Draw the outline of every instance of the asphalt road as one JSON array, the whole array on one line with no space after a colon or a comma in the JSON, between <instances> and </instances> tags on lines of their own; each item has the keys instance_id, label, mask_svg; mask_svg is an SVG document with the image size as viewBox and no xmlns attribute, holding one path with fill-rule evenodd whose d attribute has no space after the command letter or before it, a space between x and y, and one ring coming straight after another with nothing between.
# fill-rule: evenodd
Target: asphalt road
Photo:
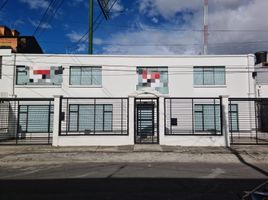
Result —
<instances>
[{"instance_id":1,"label":"asphalt road","mask_svg":"<svg viewBox=\"0 0 268 200\"><path fill-rule=\"evenodd\" d=\"M262 172L268 169L267 164L259 164L256 168L240 163L201 163L199 162L191 163L93 163L69 162L71 163L63 163L47 165L19 166L0 166L0 200L11 199L27 200L34 199L60 199L64 200L93 199L136 199L162 199L187 199L224 200L241 199L244 191L250 191L260 184L267 180L267 176Z\"/></svg>"}]
</instances>

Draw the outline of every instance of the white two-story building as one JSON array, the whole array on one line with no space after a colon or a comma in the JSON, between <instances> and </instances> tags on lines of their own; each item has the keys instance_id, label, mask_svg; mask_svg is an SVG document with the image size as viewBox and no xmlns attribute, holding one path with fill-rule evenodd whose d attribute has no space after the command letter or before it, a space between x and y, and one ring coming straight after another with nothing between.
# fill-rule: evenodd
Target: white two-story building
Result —
<instances>
[{"instance_id":1,"label":"white two-story building","mask_svg":"<svg viewBox=\"0 0 268 200\"><path fill-rule=\"evenodd\" d=\"M254 55L207 55L185 56L181 55L167 56L91 55L14 54L9 50L3 48L0 52L1 64L0 87L1 100L0 109L1 116L0 137L3 143L51 143L56 146L72 146L103 145L110 146L117 145L150 144L194 146L226 146L240 138L248 138L244 142L256 142L267 141L267 102L264 98L268 96L265 84L258 84L257 77L263 77L261 65L256 71Z\"/></svg>"}]
</instances>

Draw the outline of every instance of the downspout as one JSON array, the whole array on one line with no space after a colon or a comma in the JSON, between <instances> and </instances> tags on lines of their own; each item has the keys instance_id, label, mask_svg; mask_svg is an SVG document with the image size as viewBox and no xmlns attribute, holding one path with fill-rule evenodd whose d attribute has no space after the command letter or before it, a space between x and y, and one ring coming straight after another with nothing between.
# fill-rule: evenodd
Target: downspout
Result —
<instances>
[{"instance_id":1,"label":"downspout","mask_svg":"<svg viewBox=\"0 0 268 200\"><path fill-rule=\"evenodd\" d=\"M15 97L15 91L16 77L16 53L14 53L14 59L13 74L13 80L12 93L12 97Z\"/></svg>"},{"instance_id":2,"label":"downspout","mask_svg":"<svg viewBox=\"0 0 268 200\"><path fill-rule=\"evenodd\" d=\"M248 98L251 98L251 77L250 68L250 64L249 55L247 55L247 60L248 76ZM253 121L252 116L252 112L251 105L252 101L248 101L249 110L250 126L250 137L252 137L253 126L252 125L253 122L251 121ZM255 101L254 103L254 111L255 109Z\"/></svg>"},{"instance_id":3,"label":"downspout","mask_svg":"<svg viewBox=\"0 0 268 200\"><path fill-rule=\"evenodd\" d=\"M250 79L251 76L250 69L249 65L250 67L249 54L247 57L247 61L248 75L248 98L252 97L251 96L251 77Z\"/></svg>"}]
</instances>

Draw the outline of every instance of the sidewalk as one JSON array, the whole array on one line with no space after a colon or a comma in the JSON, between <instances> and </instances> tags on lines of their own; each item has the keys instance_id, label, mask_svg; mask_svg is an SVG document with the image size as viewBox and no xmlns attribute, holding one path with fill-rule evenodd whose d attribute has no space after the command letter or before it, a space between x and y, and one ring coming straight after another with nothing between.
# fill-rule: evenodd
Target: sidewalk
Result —
<instances>
[{"instance_id":1,"label":"sidewalk","mask_svg":"<svg viewBox=\"0 0 268 200\"><path fill-rule=\"evenodd\" d=\"M182 163L191 162L220 163L239 163L240 156L246 161L250 163L257 163L268 164L268 146L236 146L231 149L220 147L187 147L171 146L149 145L130 145L128 146L104 147L62 147L40 146L0 146L0 165L32 165L51 164L75 162L139 162L178 162Z\"/></svg>"},{"instance_id":2,"label":"sidewalk","mask_svg":"<svg viewBox=\"0 0 268 200\"><path fill-rule=\"evenodd\" d=\"M227 154L232 152L228 148L222 147L188 147L176 146L154 145L149 145L137 145L115 146L99 146L77 147L55 147L47 145L25 145L11 146L13 145L7 146L0 146L0 156L2 155L16 153L27 153L58 152L103 152L120 153L143 152L163 152L186 153L212 153ZM251 154L268 154L268 145L238 145L230 147L240 153Z\"/></svg>"}]
</instances>

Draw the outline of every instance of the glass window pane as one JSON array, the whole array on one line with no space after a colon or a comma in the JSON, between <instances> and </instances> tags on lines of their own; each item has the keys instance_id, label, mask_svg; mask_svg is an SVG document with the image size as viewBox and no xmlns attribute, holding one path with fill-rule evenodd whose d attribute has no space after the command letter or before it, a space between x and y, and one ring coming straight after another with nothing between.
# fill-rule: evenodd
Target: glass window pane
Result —
<instances>
[{"instance_id":1,"label":"glass window pane","mask_svg":"<svg viewBox=\"0 0 268 200\"><path fill-rule=\"evenodd\" d=\"M225 83L225 68L223 67L215 67L215 85L224 85Z\"/></svg>"},{"instance_id":2,"label":"glass window pane","mask_svg":"<svg viewBox=\"0 0 268 200\"><path fill-rule=\"evenodd\" d=\"M78 113L76 112L70 112L69 115L69 131L76 131L78 130L77 117Z\"/></svg>"},{"instance_id":3,"label":"glass window pane","mask_svg":"<svg viewBox=\"0 0 268 200\"><path fill-rule=\"evenodd\" d=\"M112 105L106 104L105 106L104 104L105 111L112 111L113 107Z\"/></svg>"},{"instance_id":4,"label":"glass window pane","mask_svg":"<svg viewBox=\"0 0 268 200\"><path fill-rule=\"evenodd\" d=\"M26 132L27 122L27 113L20 113L19 118L19 131L22 132Z\"/></svg>"},{"instance_id":5,"label":"glass window pane","mask_svg":"<svg viewBox=\"0 0 268 200\"><path fill-rule=\"evenodd\" d=\"M103 116L103 105L96 105L96 106L95 110L96 109L95 124L95 130L98 131L102 131L103 129L103 119L104 121Z\"/></svg>"},{"instance_id":6,"label":"glass window pane","mask_svg":"<svg viewBox=\"0 0 268 200\"><path fill-rule=\"evenodd\" d=\"M81 70L81 85L92 85L92 79L91 81L92 73L92 68L90 67L82 67Z\"/></svg>"},{"instance_id":7,"label":"glass window pane","mask_svg":"<svg viewBox=\"0 0 268 200\"><path fill-rule=\"evenodd\" d=\"M47 132L48 130L48 123L49 107L47 106L29 106L28 109L28 132Z\"/></svg>"},{"instance_id":8,"label":"glass window pane","mask_svg":"<svg viewBox=\"0 0 268 200\"><path fill-rule=\"evenodd\" d=\"M29 79L28 72L25 68L26 67L17 67L16 71L17 73L17 78L16 76L17 80L17 85L24 85L28 83Z\"/></svg>"},{"instance_id":9,"label":"glass window pane","mask_svg":"<svg viewBox=\"0 0 268 200\"><path fill-rule=\"evenodd\" d=\"M105 112L104 115L104 131L112 131L112 112Z\"/></svg>"},{"instance_id":10,"label":"glass window pane","mask_svg":"<svg viewBox=\"0 0 268 200\"><path fill-rule=\"evenodd\" d=\"M195 67L194 70L194 85L203 85L203 68Z\"/></svg>"},{"instance_id":11,"label":"glass window pane","mask_svg":"<svg viewBox=\"0 0 268 200\"><path fill-rule=\"evenodd\" d=\"M76 111L77 113L78 109L78 105L70 105L70 111Z\"/></svg>"},{"instance_id":12,"label":"glass window pane","mask_svg":"<svg viewBox=\"0 0 268 200\"><path fill-rule=\"evenodd\" d=\"M90 132L94 132L94 105L80 105L79 108L79 131L84 131L86 130Z\"/></svg>"},{"instance_id":13,"label":"glass window pane","mask_svg":"<svg viewBox=\"0 0 268 200\"><path fill-rule=\"evenodd\" d=\"M96 67L98 68L92 68L92 85L101 85L102 83L102 71L100 67Z\"/></svg>"},{"instance_id":14,"label":"glass window pane","mask_svg":"<svg viewBox=\"0 0 268 200\"><path fill-rule=\"evenodd\" d=\"M204 85L214 85L214 72L213 68L204 68L204 78L203 76L204 80Z\"/></svg>"},{"instance_id":15,"label":"glass window pane","mask_svg":"<svg viewBox=\"0 0 268 200\"><path fill-rule=\"evenodd\" d=\"M215 130L215 121L214 110L214 106L212 105L205 105L203 106L204 120L204 130L211 131L211 130Z\"/></svg>"},{"instance_id":16,"label":"glass window pane","mask_svg":"<svg viewBox=\"0 0 268 200\"><path fill-rule=\"evenodd\" d=\"M80 78L81 74L81 68L79 67L71 67L70 82L71 85L80 85L81 83L81 76Z\"/></svg>"},{"instance_id":17,"label":"glass window pane","mask_svg":"<svg viewBox=\"0 0 268 200\"><path fill-rule=\"evenodd\" d=\"M203 123L202 116L202 112L195 112L194 121L194 125L195 131L202 131L203 129Z\"/></svg>"}]
</instances>

